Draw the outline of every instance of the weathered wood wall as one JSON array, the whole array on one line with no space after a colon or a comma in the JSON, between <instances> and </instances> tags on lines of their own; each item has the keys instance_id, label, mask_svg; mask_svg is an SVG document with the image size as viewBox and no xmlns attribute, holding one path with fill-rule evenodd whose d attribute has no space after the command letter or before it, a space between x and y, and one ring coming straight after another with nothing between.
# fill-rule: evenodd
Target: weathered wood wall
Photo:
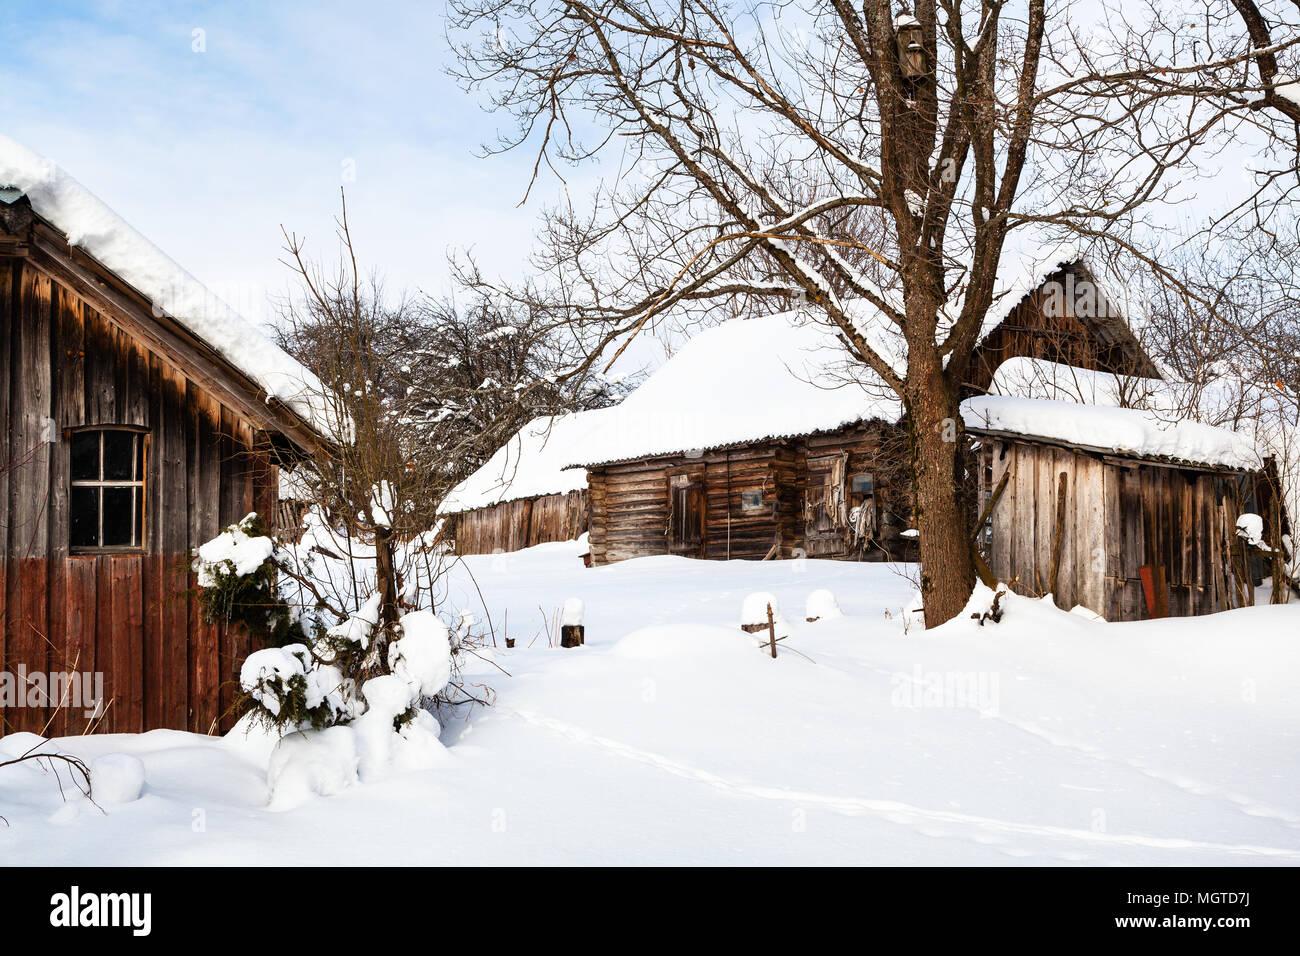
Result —
<instances>
[{"instance_id":1,"label":"weathered wood wall","mask_svg":"<svg viewBox=\"0 0 1300 956\"><path fill-rule=\"evenodd\" d=\"M1081 604L1112 621L1150 618L1140 570L1144 565L1164 572L1169 615L1184 616L1217 612L1252 602L1252 589L1241 546L1234 532L1236 520L1244 509L1241 496L1249 481L1243 476L1104 457L1086 452L1025 441L985 440L981 450L979 503L983 504L1009 470L1010 478L990 517L989 565L995 575L1021 593L1039 596L1051 590L1050 573L1055 538L1059 474L1067 473L1065 520L1062 526L1059 570L1053 597L1064 610Z\"/></svg>"},{"instance_id":2,"label":"weathered wood wall","mask_svg":"<svg viewBox=\"0 0 1300 956\"><path fill-rule=\"evenodd\" d=\"M270 456L255 444L253 426L194 381L169 358L132 335L103 301L89 302L57 271L26 257L0 258L0 477L0 500L3 504L0 670L102 672L107 711L97 729L125 733L163 727L203 732L232 725L238 667L251 648L246 634L201 623L188 569L191 549L252 510L275 515L276 475ZM144 548L131 553L69 554L69 440L63 429L96 424L147 427ZM49 707L15 707L0 711L0 732L43 729L53 710ZM80 706L60 709L46 733L80 733L88 723Z\"/></svg>"},{"instance_id":3,"label":"weathered wood wall","mask_svg":"<svg viewBox=\"0 0 1300 956\"><path fill-rule=\"evenodd\" d=\"M799 556L884 558L891 555L879 548L856 549L840 527L809 535L809 518L825 497L822 473L810 469L808 460L846 454L848 475L863 469L877 476L877 503L882 517L887 509L892 518L881 526L895 557L910 546L898 534L907 526L891 516L906 506L906 495L893 485L881 460L882 428L876 423L819 435L755 443L727 449L710 450L695 459L678 454L591 468L588 476L591 505L590 538L593 563L602 564L665 552L713 560L784 558ZM703 531L698 541L675 542L668 532L673 508L670 486L676 480L700 486L703 496ZM760 491L760 507L746 509L744 492Z\"/></svg>"},{"instance_id":4,"label":"weathered wood wall","mask_svg":"<svg viewBox=\"0 0 1300 956\"><path fill-rule=\"evenodd\" d=\"M573 540L588 530L588 494L584 489L565 493L504 502L492 506L455 515L454 538L456 553L462 555L510 552L543 543Z\"/></svg>"},{"instance_id":5,"label":"weathered wood wall","mask_svg":"<svg viewBox=\"0 0 1300 956\"><path fill-rule=\"evenodd\" d=\"M1159 372L1138 345L1124 317L1116 312L1116 305L1105 300L1090 272L1080 265L1056 272L1021 302L980 342L967 373L965 395L987 393L997 368L1008 359L1015 357L1036 358L1104 372L1158 378Z\"/></svg>"}]
</instances>

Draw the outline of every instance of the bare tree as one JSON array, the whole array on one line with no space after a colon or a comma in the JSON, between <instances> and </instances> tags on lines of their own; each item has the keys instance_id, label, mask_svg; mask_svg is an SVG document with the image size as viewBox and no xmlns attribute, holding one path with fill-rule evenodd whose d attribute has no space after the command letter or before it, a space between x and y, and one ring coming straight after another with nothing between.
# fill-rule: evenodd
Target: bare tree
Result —
<instances>
[{"instance_id":1,"label":"bare tree","mask_svg":"<svg viewBox=\"0 0 1300 956\"><path fill-rule=\"evenodd\" d=\"M1178 285L1141 237L1150 209L1174 200L1197 162L1245 129L1272 144L1286 144L1286 77L1295 75L1295 35L1261 47L1225 3L1208 3L1204 32L1188 39L1179 7L1107 10L1086 27L1067 3L919 0L914 12L894 10L888 0L782 2L735 7L710 0L450 0L461 79L518 123L492 149L536 148L536 172L616 154L621 166L584 211L565 207L545 215L536 265L552 284L515 291L595 333L587 340L602 362L664 316L773 310L801 300L839 334L850 357L869 368L904 404L926 620L938 624L961 611L975 578L969 510L964 501L963 433L958 404L1011 232L1029 227L1046 237L1070 235L1097 240L1142 262L1161 283ZM905 367L879 345L882 333L901 341ZM1282 180L1270 174L1255 191L1256 199Z\"/></svg>"}]
</instances>

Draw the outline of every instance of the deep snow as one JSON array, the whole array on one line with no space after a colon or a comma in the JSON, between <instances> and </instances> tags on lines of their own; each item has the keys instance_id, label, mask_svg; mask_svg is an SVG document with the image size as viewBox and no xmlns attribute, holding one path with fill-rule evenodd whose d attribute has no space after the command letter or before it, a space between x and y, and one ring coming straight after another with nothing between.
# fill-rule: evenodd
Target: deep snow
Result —
<instances>
[{"instance_id":1,"label":"deep snow","mask_svg":"<svg viewBox=\"0 0 1300 956\"><path fill-rule=\"evenodd\" d=\"M929 632L902 624L913 586L891 567L813 561L704 563L664 556L585 570L572 543L466 561L486 596L497 642L466 674L475 692L495 692L496 706L467 709L445 723L442 758L433 770L396 771L280 813L267 808L267 743L259 738L210 738L175 732L81 738L58 745L88 758L124 751L143 761L146 782L140 799L96 809L83 801L64 803L50 777L27 765L0 770L0 859L11 863L208 864L237 863L640 863L1299 864L1300 605L1250 608L1201 619L1106 625L1026 599L1009 599L1002 623L980 627L967 618ZM746 596L769 591L785 610L791 633L775 662L736 626ZM569 597L584 600L585 648L558 649L559 611ZM486 620L464 566L448 582L448 611L466 609ZM814 590L829 589L846 616L807 623L799 613ZM32 742L22 735L0 739L0 752L12 754Z\"/></svg>"}]
</instances>

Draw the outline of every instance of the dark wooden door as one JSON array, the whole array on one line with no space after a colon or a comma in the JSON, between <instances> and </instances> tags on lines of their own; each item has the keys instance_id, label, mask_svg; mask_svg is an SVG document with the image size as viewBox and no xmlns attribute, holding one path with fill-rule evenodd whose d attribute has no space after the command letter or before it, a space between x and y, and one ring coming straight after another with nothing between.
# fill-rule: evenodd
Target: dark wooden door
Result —
<instances>
[{"instance_id":1,"label":"dark wooden door","mask_svg":"<svg viewBox=\"0 0 1300 956\"><path fill-rule=\"evenodd\" d=\"M829 456L808 460L808 482L804 499L805 541L809 557L842 555L848 552L850 542L845 491L845 456Z\"/></svg>"},{"instance_id":2,"label":"dark wooden door","mask_svg":"<svg viewBox=\"0 0 1300 956\"><path fill-rule=\"evenodd\" d=\"M703 482L699 477L680 475L669 478L669 516L667 532L667 548L670 553L705 558L706 496Z\"/></svg>"}]
</instances>

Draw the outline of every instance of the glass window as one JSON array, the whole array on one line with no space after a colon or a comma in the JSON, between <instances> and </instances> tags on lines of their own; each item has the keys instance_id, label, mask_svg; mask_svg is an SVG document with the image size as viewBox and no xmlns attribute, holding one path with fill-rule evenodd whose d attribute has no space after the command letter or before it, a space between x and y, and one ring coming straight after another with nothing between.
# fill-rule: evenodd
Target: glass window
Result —
<instances>
[{"instance_id":1,"label":"glass window","mask_svg":"<svg viewBox=\"0 0 1300 956\"><path fill-rule=\"evenodd\" d=\"M761 511L763 506L763 497L761 489L749 489L741 492L741 499L742 511L749 512Z\"/></svg>"},{"instance_id":2,"label":"glass window","mask_svg":"<svg viewBox=\"0 0 1300 956\"><path fill-rule=\"evenodd\" d=\"M850 490L852 494L871 495L874 489L873 475L869 473L860 473L852 476L850 480Z\"/></svg>"},{"instance_id":3,"label":"glass window","mask_svg":"<svg viewBox=\"0 0 1300 956\"><path fill-rule=\"evenodd\" d=\"M73 551L138 549L143 546L145 453L146 434L137 431L110 428L79 431L72 435L70 451L69 542Z\"/></svg>"}]
</instances>

